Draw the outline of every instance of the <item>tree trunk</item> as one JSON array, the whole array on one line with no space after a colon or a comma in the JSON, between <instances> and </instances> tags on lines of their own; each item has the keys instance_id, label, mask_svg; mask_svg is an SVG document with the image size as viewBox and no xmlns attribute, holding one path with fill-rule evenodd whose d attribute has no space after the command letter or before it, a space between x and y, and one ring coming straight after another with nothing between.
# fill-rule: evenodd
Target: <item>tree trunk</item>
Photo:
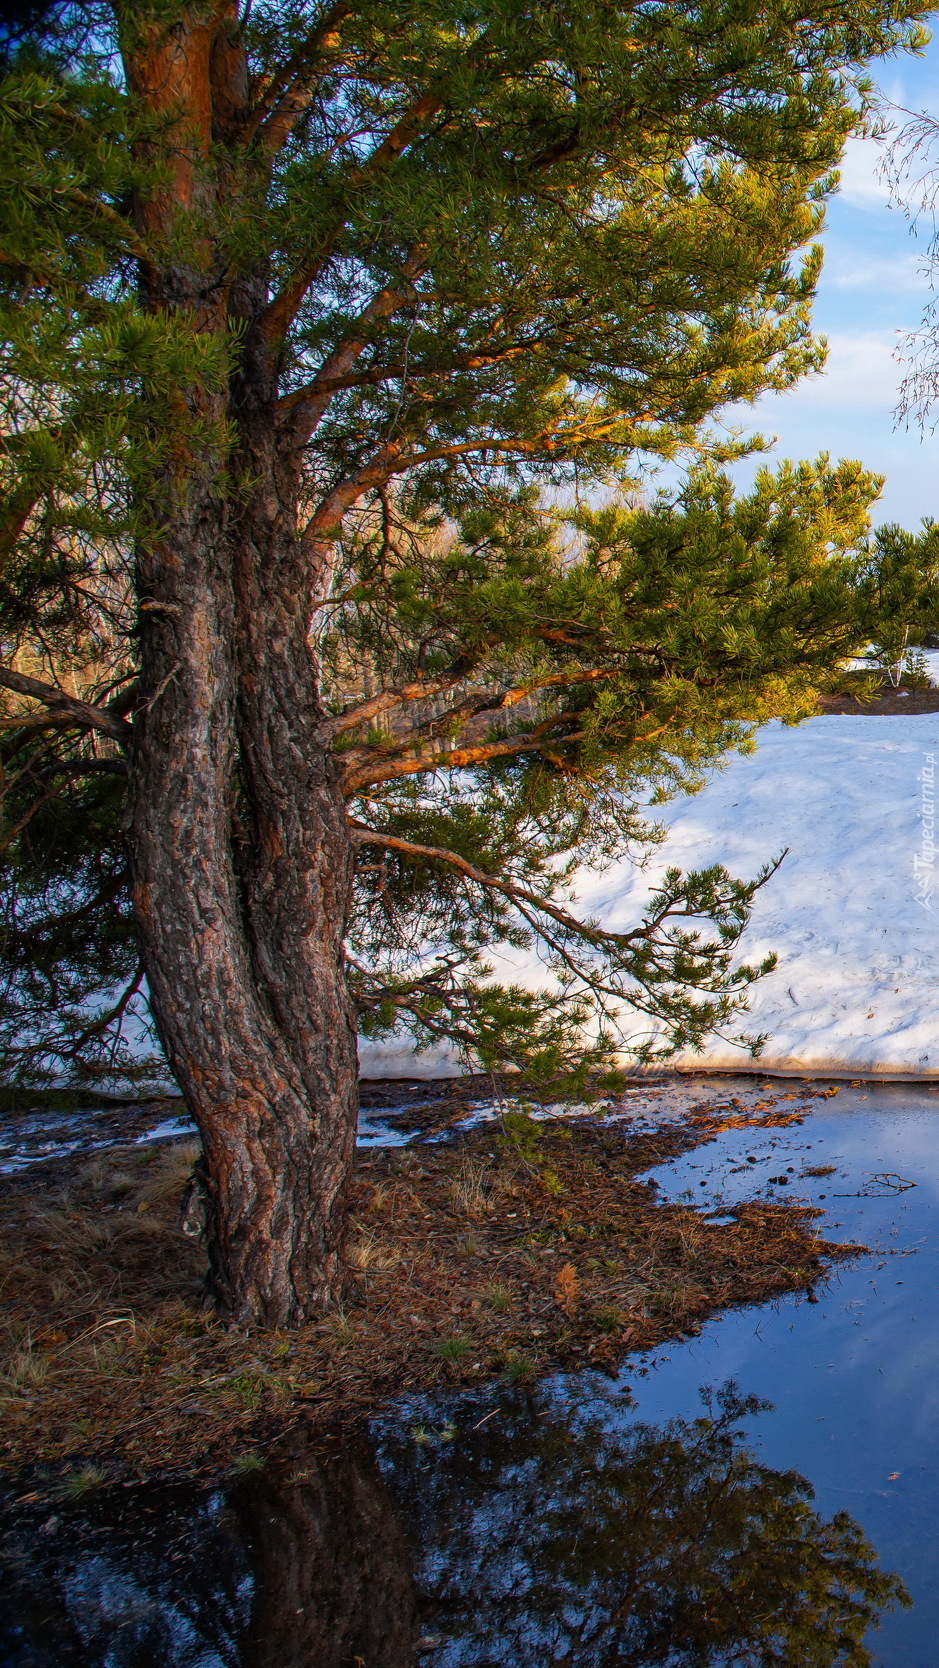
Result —
<instances>
[{"instance_id":1,"label":"tree trunk","mask_svg":"<svg viewBox=\"0 0 939 1668\"><path fill-rule=\"evenodd\" d=\"M317 736L322 716L308 635L317 574L304 568L297 534L298 468L295 450L277 438L277 358L260 326L269 298L263 273L227 280L212 228L227 221L238 180L224 165L226 131L244 116L248 73L231 0L207 13L184 6L173 19L127 7L121 27L129 86L160 123L160 139L140 141L140 160L162 160L161 179L137 205L137 226L154 255L139 266L142 308L218 348L218 364L193 356L193 386L176 389L161 474L148 495L148 519L161 531L141 541L136 570L140 611L141 701L134 722L129 839L142 952L160 1039L202 1135L210 1288L222 1313L241 1320L286 1327L320 1311L340 1294L345 1190L355 1147L356 1041L342 960L354 856L335 766ZM225 385L233 319L238 319L240 362Z\"/></svg>"},{"instance_id":2,"label":"tree trunk","mask_svg":"<svg viewBox=\"0 0 939 1668\"><path fill-rule=\"evenodd\" d=\"M141 608L142 704L134 724L133 801L130 834L137 916L157 1025L170 1063L202 1135L211 1291L222 1314L272 1326L293 1326L336 1300L341 1287L344 1196L354 1151L357 1077L355 1029L341 961L354 858L334 766L315 736L321 717L308 640L310 592L298 575L292 482L278 478L273 442L262 442L263 424L249 450L265 474L233 520L213 479L186 481L186 500L164 537L140 554L138 579Z\"/></svg>"}]
</instances>

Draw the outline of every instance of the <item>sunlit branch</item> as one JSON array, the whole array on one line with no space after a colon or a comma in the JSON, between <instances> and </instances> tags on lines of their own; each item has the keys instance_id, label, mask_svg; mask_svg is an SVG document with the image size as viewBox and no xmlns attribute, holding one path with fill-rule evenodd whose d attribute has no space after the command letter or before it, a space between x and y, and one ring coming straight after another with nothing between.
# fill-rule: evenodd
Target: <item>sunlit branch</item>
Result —
<instances>
[{"instance_id":1,"label":"sunlit branch","mask_svg":"<svg viewBox=\"0 0 939 1668\"><path fill-rule=\"evenodd\" d=\"M302 544L306 553L338 537L344 517L370 489L384 485L396 477L428 463L493 455L501 459L526 459L554 454L562 459L574 444L583 444L599 437L580 425L577 430L554 425L538 434L528 437L479 436L470 441L430 447L420 451L408 449L403 440L388 441L369 459L326 494L302 530Z\"/></svg>"},{"instance_id":2,"label":"sunlit branch","mask_svg":"<svg viewBox=\"0 0 939 1668\"><path fill-rule=\"evenodd\" d=\"M459 662L444 675L434 679L417 679L403 685L382 692L327 720L317 732L318 738L326 741L374 719L403 703L430 698L451 688L463 681L471 673L475 660L468 658Z\"/></svg>"},{"instance_id":3,"label":"sunlit branch","mask_svg":"<svg viewBox=\"0 0 939 1668\"><path fill-rule=\"evenodd\" d=\"M312 400L321 401L336 393L362 387L374 387L406 377L416 382L437 378L445 379L459 372L484 370L532 354L541 343L537 339L497 351L467 353L436 362L400 363L369 367L363 371L345 374L334 361L345 349L339 349L308 384L285 395L278 408L285 413ZM363 342L358 345L360 351L367 344ZM355 324L365 320L362 314Z\"/></svg>"},{"instance_id":4,"label":"sunlit branch","mask_svg":"<svg viewBox=\"0 0 939 1668\"><path fill-rule=\"evenodd\" d=\"M264 336L272 343L282 340L303 302L306 295L330 257L344 225L344 217L340 215L332 228L326 235L315 258L289 278L279 293L271 302L261 320ZM432 91L417 99L365 161L352 171L345 188L346 195L359 188L374 174L392 165L418 134L424 125L441 107L442 98L440 92Z\"/></svg>"},{"instance_id":5,"label":"sunlit branch","mask_svg":"<svg viewBox=\"0 0 939 1668\"><path fill-rule=\"evenodd\" d=\"M443 747L437 742L412 750L408 756L382 759L375 749L363 748L353 750L343 777L343 792L350 797L371 786L441 768L453 769L484 763L491 759L538 751L544 754L559 720L550 719L522 734L472 745ZM585 732L576 730L553 738L557 745L565 745L585 739Z\"/></svg>"},{"instance_id":6,"label":"sunlit branch","mask_svg":"<svg viewBox=\"0 0 939 1668\"><path fill-rule=\"evenodd\" d=\"M351 0L337 0L327 12L320 25L291 56L266 89L242 127L239 136L246 146L258 135L265 150L272 153L280 148L307 107L317 83L331 61L326 55L339 44L339 27L352 9Z\"/></svg>"},{"instance_id":7,"label":"sunlit branch","mask_svg":"<svg viewBox=\"0 0 939 1668\"><path fill-rule=\"evenodd\" d=\"M403 748L420 738L437 734L456 724L464 725L479 717L507 710L543 690L551 688L572 688L603 679L613 679L621 675L619 667L589 669L573 669L568 673L561 673L540 677L491 696L479 691L415 726L403 735L396 735L395 741ZM562 722L567 715L559 714L551 722Z\"/></svg>"},{"instance_id":8,"label":"sunlit branch","mask_svg":"<svg viewBox=\"0 0 939 1668\"><path fill-rule=\"evenodd\" d=\"M352 323L352 333L330 354L317 374L309 383L285 396L278 404L278 413L290 419L290 435L294 442L309 440L337 390L350 386L349 373L368 343L367 326L390 316L401 307L416 300L414 282L423 269L424 249L416 248L403 265L399 278L380 291Z\"/></svg>"}]
</instances>

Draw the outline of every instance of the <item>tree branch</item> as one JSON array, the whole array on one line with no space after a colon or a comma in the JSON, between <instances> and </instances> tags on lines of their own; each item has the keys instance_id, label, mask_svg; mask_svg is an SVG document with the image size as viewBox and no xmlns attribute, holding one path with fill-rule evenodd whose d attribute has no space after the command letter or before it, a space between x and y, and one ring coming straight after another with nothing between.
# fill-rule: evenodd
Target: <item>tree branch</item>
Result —
<instances>
[{"instance_id":1,"label":"tree branch","mask_svg":"<svg viewBox=\"0 0 939 1668\"><path fill-rule=\"evenodd\" d=\"M139 963L134 976L111 1009L107 1010L70 1041L68 1048L60 1052L61 1058L77 1058L82 1048L95 1037L101 1037L115 1020L122 1019L131 1000L138 992L144 980L144 967Z\"/></svg>"},{"instance_id":2,"label":"tree branch","mask_svg":"<svg viewBox=\"0 0 939 1668\"><path fill-rule=\"evenodd\" d=\"M300 443L309 439L337 390L350 385L348 373L368 344L368 335L361 332L373 322L390 317L398 308L415 299L414 281L423 269L426 251L419 245L409 255L398 278L378 293L353 322L353 333L331 353L315 376L308 384L284 397L278 404L278 415L290 416L291 435Z\"/></svg>"},{"instance_id":3,"label":"tree branch","mask_svg":"<svg viewBox=\"0 0 939 1668\"><path fill-rule=\"evenodd\" d=\"M381 446L370 459L328 492L304 528L300 545L308 556L317 545L333 540L339 532L343 517L370 488L382 486L399 474L426 463L476 454L492 453L523 458L546 453L552 444L559 445L556 432L548 431L526 440L497 437L481 437L470 441L429 448L422 452L407 451L404 440L390 441Z\"/></svg>"},{"instance_id":4,"label":"tree branch","mask_svg":"<svg viewBox=\"0 0 939 1668\"><path fill-rule=\"evenodd\" d=\"M271 155L285 142L298 118L308 106L310 98L324 67L321 57L324 51L338 44L338 28L352 9L351 0L336 0L323 19L321 25L291 56L278 74L274 78L242 127L239 135L241 142L247 145L257 136L265 149Z\"/></svg>"},{"instance_id":5,"label":"tree branch","mask_svg":"<svg viewBox=\"0 0 939 1668\"><path fill-rule=\"evenodd\" d=\"M153 254L131 224L125 219L123 215L104 200L91 197L76 187L71 187L67 195L75 202L103 219L117 231L125 241L129 252L145 265L153 262Z\"/></svg>"},{"instance_id":6,"label":"tree branch","mask_svg":"<svg viewBox=\"0 0 939 1668\"><path fill-rule=\"evenodd\" d=\"M367 1012L382 1004L389 1003L402 1013L409 1013L432 1035L446 1041L457 1041L465 1046L470 1057L477 1053L480 1040L478 1034L454 1017L453 1000L446 1000L450 993L444 992L431 979L415 981L407 992L396 991L376 979L347 956L347 961L370 988L361 994L353 990L353 998L360 1012ZM501 1058L523 1069L525 1063L519 1051L503 1045L500 1050ZM437 1004L441 997L446 1005L449 1018L445 1024L439 1020ZM426 1008L420 1004L422 1000L427 1003Z\"/></svg>"},{"instance_id":7,"label":"tree branch","mask_svg":"<svg viewBox=\"0 0 939 1668\"><path fill-rule=\"evenodd\" d=\"M98 759L88 760L73 759L59 761L31 773L40 780L63 774L74 775L106 774L126 778L129 774L127 762L120 760Z\"/></svg>"},{"instance_id":8,"label":"tree branch","mask_svg":"<svg viewBox=\"0 0 939 1668\"><path fill-rule=\"evenodd\" d=\"M36 492L31 491L11 496L7 504L7 518L0 531L0 570L6 565L7 558L12 554L25 528L36 505L42 496L44 488Z\"/></svg>"},{"instance_id":9,"label":"tree branch","mask_svg":"<svg viewBox=\"0 0 939 1668\"><path fill-rule=\"evenodd\" d=\"M99 732L118 742L124 748L128 748L131 737L131 726L106 708L100 708L69 695L54 686L0 665L0 686L38 701L48 708L53 719L59 720L70 718L82 726Z\"/></svg>"},{"instance_id":10,"label":"tree branch","mask_svg":"<svg viewBox=\"0 0 939 1668\"><path fill-rule=\"evenodd\" d=\"M348 798L368 787L440 768L455 769L486 762L490 759L543 750L549 745L548 737L557 720L548 720L527 733L476 745L444 749L432 742L408 756L379 762L373 749L356 749L342 779L343 792ZM585 732L574 731L557 738L558 742L568 743L584 739Z\"/></svg>"},{"instance_id":11,"label":"tree branch","mask_svg":"<svg viewBox=\"0 0 939 1668\"><path fill-rule=\"evenodd\" d=\"M401 380L406 376L416 381L432 378L446 378L459 372L482 370L533 352L540 343L519 343L497 351L468 353L456 356L443 363L422 363L375 366L354 374L347 374L333 367L332 359L326 362L310 383L285 395L279 403L279 411L286 413L310 399L362 387L378 386L385 382Z\"/></svg>"},{"instance_id":12,"label":"tree branch","mask_svg":"<svg viewBox=\"0 0 939 1668\"><path fill-rule=\"evenodd\" d=\"M317 738L326 742L389 710L402 703L434 696L462 681L471 672L474 662L467 658L451 667L445 675L433 680L418 679L394 689L384 691L326 721L317 731Z\"/></svg>"},{"instance_id":13,"label":"tree branch","mask_svg":"<svg viewBox=\"0 0 939 1668\"><path fill-rule=\"evenodd\" d=\"M109 877L94 895L72 910L56 915L55 926L57 931L68 930L87 920L123 894L128 897L130 893L131 877L129 869L123 869ZM46 928L44 920L22 927L14 927L13 933L18 951L34 954L32 947L38 944Z\"/></svg>"},{"instance_id":14,"label":"tree branch","mask_svg":"<svg viewBox=\"0 0 939 1668\"><path fill-rule=\"evenodd\" d=\"M270 344L281 340L295 317L309 289L321 272L332 253L345 221L340 214L313 260L290 277L262 316L261 325L264 336ZM419 132L423 124L441 108L442 94L433 90L420 97L391 129L384 139L360 166L353 170L344 188L344 194L364 184L371 175L391 165Z\"/></svg>"},{"instance_id":15,"label":"tree branch","mask_svg":"<svg viewBox=\"0 0 939 1668\"><path fill-rule=\"evenodd\" d=\"M327 492L305 526L301 538L301 551L306 556L310 556L318 545L331 543L339 533L344 515L363 495L369 488L384 486L397 471L395 466L403 451L403 442L396 441L383 444L370 460Z\"/></svg>"},{"instance_id":16,"label":"tree branch","mask_svg":"<svg viewBox=\"0 0 939 1668\"><path fill-rule=\"evenodd\" d=\"M542 896L503 878L486 873L455 852L446 848L428 846L370 829L365 825L353 820L350 824L359 845L375 845L407 855L443 862L456 869L476 884L498 893L518 905L527 904L542 912L569 931L593 944L625 948L639 935L611 933L588 925Z\"/></svg>"},{"instance_id":17,"label":"tree branch","mask_svg":"<svg viewBox=\"0 0 939 1668\"><path fill-rule=\"evenodd\" d=\"M6 564L26 526L35 507L48 488L40 487L34 491L32 487L26 488L21 484L19 491L14 490L8 497L5 506L5 520L0 532L0 569ZM0 437L0 454L15 457L29 445L35 445L40 433L46 440L58 445L66 444L75 437L77 426L73 420L63 424L41 429L37 428Z\"/></svg>"},{"instance_id":18,"label":"tree branch","mask_svg":"<svg viewBox=\"0 0 939 1668\"><path fill-rule=\"evenodd\" d=\"M539 691L554 687L567 688L620 676L620 668L613 667L588 669L580 668L536 678L527 683L514 686L499 694L485 697L481 690L467 696L465 700L448 708L395 739L404 749L410 740L428 736L456 722L463 723L486 714L507 710ZM554 723L562 715L555 715Z\"/></svg>"},{"instance_id":19,"label":"tree branch","mask_svg":"<svg viewBox=\"0 0 939 1668\"><path fill-rule=\"evenodd\" d=\"M282 339L297 313L311 285L319 275L332 254L345 222L341 210L343 199L366 183L372 176L393 165L445 103L446 83L442 81L417 98L392 126L384 138L364 161L352 170L340 193L339 211L334 226L326 235L316 257L290 278L268 307L262 319L262 328L268 341L275 342ZM488 42L485 34L474 42L466 56L465 66L484 55Z\"/></svg>"},{"instance_id":20,"label":"tree branch","mask_svg":"<svg viewBox=\"0 0 939 1668\"><path fill-rule=\"evenodd\" d=\"M539 677L492 695L478 691L425 722L395 736L396 749L403 754L413 742L431 735L442 726L505 710L516 705L538 691L554 687L572 687L619 676L619 668L580 668ZM418 680L381 693L351 708L320 726L316 736L325 742L407 702L430 698L466 680L477 661L469 659L438 680Z\"/></svg>"}]
</instances>

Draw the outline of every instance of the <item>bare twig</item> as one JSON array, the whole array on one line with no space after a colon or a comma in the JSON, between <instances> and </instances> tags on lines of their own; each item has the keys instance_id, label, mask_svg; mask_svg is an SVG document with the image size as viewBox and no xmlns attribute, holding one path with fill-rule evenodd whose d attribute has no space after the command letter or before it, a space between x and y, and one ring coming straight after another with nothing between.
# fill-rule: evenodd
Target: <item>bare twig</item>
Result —
<instances>
[{"instance_id":1,"label":"bare twig","mask_svg":"<svg viewBox=\"0 0 939 1668\"><path fill-rule=\"evenodd\" d=\"M60 719L70 717L83 726L108 736L125 748L129 746L131 729L128 723L106 708L101 708L76 698L53 686L7 667L0 666L0 686L38 701L48 708L53 717Z\"/></svg>"}]
</instances>

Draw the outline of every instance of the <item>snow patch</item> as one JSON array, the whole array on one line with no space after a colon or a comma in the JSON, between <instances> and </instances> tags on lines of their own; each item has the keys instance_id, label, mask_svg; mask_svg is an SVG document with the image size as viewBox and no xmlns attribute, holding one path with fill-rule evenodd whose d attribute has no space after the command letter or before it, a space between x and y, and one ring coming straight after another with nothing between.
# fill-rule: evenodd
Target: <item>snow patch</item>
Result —
<instances>
[{"instance_id":1,"label":"snow patch","mask_svg":"<svg viewBox=\"0 0 939 1668\"><path fill-rule=\"evenodd\" d=\"M748 1031L769 1034L756 1070L819 1075L939 1077L939 879L939 856L931 866L923 771L939 767L939 713L905 716L820 716L793 728L774 722L760 729L756 754L732 757L698 796L680 798L655 811L670 837L643 872L623 858L602 873L582 871L577 888L579 909L617 930L635 923L650 892L670 864L687 870L722 861L735 876L747 877L788 847L782 867L755 899L752 921L742 945L743 958L753 963L775 950L780 965L752 991ZM433 1077L460 1069L439 1050L422 1057L398 1041L388 1045L362 1044L363 1075ZM744 1050L715 1038L701 1054L685 1053L674 1062L680 1067L740 1071L750 1064ZM498 958L497 977L543 985L547 971L532 953L503 953ZM929 651L930 671L939 678L939 651Z\"/></svg>"}]
</instances>

